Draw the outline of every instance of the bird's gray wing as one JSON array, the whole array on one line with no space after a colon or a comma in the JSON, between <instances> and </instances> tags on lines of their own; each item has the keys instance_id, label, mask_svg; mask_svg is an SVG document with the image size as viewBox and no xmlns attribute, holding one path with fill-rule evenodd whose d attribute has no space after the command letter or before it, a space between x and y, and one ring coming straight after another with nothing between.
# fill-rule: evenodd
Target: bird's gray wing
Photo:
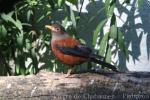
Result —
<instances>
[{"instance_id":1,"label":"bird's gray wing","mask_svg":"<svg viewBox=\"0 0 150 100\"><path fill-rule=\"evenodd\" d=\"M84 45L77 45L72 48L73 47L65 47L58 45L56 45L57 49L58 49L63 53L69 55L77 56L82 57L89 57L89 56L92 52L91 48L88 47Z\"/></svg>"}]
</instances>

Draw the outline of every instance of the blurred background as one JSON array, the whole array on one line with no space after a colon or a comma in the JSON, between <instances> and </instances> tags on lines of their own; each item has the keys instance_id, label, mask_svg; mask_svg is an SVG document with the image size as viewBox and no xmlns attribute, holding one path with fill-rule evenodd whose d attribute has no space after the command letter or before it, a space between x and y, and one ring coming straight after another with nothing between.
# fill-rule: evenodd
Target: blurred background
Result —
<instances>
[{"instance_id":1,"label":"blurred background","mask_svg":"<svg viewBox=\"0 0 150 100\"><path fill-rule=\"evenodd\" d=\"M67 66L62 64L56 59L51 51L50 43L51 37L50 31L45 29L45 25L54 23L58 23L64 26L68 33L72 36L80 40L80 42L89 46L92 47L94 52L104 57L104 61L112 64L118 67L119 70L124 71L150 71L150 62L149 58L150 50L150 12L150 0L12 0L14 1L6 0L0 0L0 65L0 75L20 75L35 74L42 70L58 72L67 72ZM97 65L89 62L84 64L80 65L76 68L77 71L93 69L98 70L103 69L103 66Z\"/></svg>"}]
</instances>

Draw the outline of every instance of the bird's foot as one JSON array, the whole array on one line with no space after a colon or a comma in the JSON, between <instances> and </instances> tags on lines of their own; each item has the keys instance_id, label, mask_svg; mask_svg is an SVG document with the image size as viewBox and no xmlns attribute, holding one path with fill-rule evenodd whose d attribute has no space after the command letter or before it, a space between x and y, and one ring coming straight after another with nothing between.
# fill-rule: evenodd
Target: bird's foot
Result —
<instances>
[{"instance_id":1,"label":"bird's foot","mask_svg":"<svg viewBox=\"0 0 150 100\"><path fill-rule=\"evenodd\" d=\"M72 69L69 69L67 73L68 74L65 74L64 78L69 78L71 75Z\"/></svg>"},{"instance_id":2,"label":"bird's foot","mask_svg":"<svg viewBox=\"0 0 150 100\"><path fill-rule=\"evenodd\" d=\"M70 78L71 75L69 74L63 74L62 77L62 79L66 78Z\"/></svg>"},{"instance_id":3,"label":"bird's foot","mask_svg":"<svg viewBox=\"0 0 150 100\"><path fill-rule=\"evenodd\" d=\"M64 78L69 78L71 75L72 74L65 74Z\"/></svg>"}]
</instances>

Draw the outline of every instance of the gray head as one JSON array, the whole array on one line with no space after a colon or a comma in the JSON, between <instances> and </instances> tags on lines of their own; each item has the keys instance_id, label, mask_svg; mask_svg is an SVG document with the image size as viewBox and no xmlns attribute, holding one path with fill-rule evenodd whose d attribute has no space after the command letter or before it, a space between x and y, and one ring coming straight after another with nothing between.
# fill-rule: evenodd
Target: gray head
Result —
<instances>
[{"instance_id":1,"label":"gray head","mask_svg":"<svg viewBox=\"0 0 150 100\"><path fill-rule=\"evenodd\" d=\"M64 28L65 27L60 26L62 25L57 24L53 24L51 25L46 25L45 27L51 30L52 32L52 37L51 41L59 40L64 39L69 37L69 36L66 32Z\"/></svg>"},{"instance_id":2,"label":"gray head","mask_svg":"<svg viewBox=\"0 0 150 100\"><path fill-rule=\"evenodd\" d=\"M63 26L62 26L58 24L53 24L51 25L46 25L45 27L51 30L52 32L53 33L58 35L59 34L64 34L66 32Z\"/></svg>"}]
</instances>

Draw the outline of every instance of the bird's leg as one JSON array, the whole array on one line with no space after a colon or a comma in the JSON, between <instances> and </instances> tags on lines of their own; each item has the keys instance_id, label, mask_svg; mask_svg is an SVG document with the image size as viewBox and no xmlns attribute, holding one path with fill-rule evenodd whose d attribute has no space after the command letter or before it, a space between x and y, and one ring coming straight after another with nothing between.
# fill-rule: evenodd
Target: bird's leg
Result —
<instances>
[{"instance_id":1,"label":"bird's leg","mask_svg":"<svg viewBox=\"0 0 150 100\"><path fill-rule=\"evenodd\" d=\"M68 70L67 74L66 74L65 78L68 78L70 76L73 69L73 67L70 67Z\"/></svg>"},{"instance_id":2,"label":"bird's leg","mask_svg":"<svg viewBox=\"0 0 150 100\"><path fill-rule=\"evenodd\" d=\"M72 71L72 69L69 69L65 77L66 78L70 76Z\"/></svg>"}]
</instances>

